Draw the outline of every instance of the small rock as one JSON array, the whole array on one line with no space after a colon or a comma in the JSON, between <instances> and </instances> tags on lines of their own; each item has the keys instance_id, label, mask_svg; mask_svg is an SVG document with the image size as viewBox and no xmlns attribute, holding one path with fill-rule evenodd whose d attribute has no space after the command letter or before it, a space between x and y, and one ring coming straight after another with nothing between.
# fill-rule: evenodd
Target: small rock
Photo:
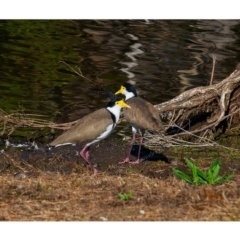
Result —
<instances>
[{"instance_id":1,"label":"small rock","mask_svg":"<svg viewBox=\"0 0 240 240\"><path fill-rule=\"evenodd\" d=\"M18 190L19 189L23 189L24 186L22 184L18 184L20 185L17 185Z\"/></svg>"},{"instance_id":2,"label":"small rock","mask_svg":"<svg viewBox=\"0 0 240 240\"><path fill-rule=\"evenodd\" d=\"M170 163L174 166L177 166L178 165L178 161L176 160L175 160Z\"/></svg>"},{"instance_id":3,"label":"small rock","mask_svg":"<svg viewBox=\"0 0 240 240\"><path fill-rule=\"evenodd\" d=\"M27 175L26 173L17 173L13 176L16 178L20 179L24 179L28 176Z\"/></svg>"},{"instance_id":4,"label":"small rock","mask_svg":"<svg viewBox=\"0 0 240 240\"><path fill-rule=\"evenodd\" d=\"M145 214L145 211L144 210L140 210L139 213L143 215Z\"/></svg>"},{"instance_id":5,"label":"small rock","mask_svg":"<svg viewBox=\"0 0 240 240\"><path fill-rule=\"evenodd\" d=\"M99 219L103 221L107 221L109 220L105 217L101 216Z\"/></svg>"}]
</instances>

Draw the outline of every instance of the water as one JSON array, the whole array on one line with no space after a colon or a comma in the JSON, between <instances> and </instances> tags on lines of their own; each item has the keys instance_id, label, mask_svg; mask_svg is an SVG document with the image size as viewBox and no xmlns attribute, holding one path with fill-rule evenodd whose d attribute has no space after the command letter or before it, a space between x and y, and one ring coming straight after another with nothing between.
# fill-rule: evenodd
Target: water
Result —
<instances>
[{"instance_id":1,"label":"water","mask_svg":"<svg viewBox=\"0 0 240 240\"><path fill-rule=\"evenodd\" d=\"M57 122L66 122L75 120L97 109L105 106L108 100L101 95L87 91L91 89L106 88L113 92L117 91L122 83L127 81L135 85L140 96L155 104L169 100L186 90L194 87L208 85L212 69L212 58L215 54L217 60L214 77L214 83L219 82L230 74L235 68L240 58L240 20L109 20L103 21L83 20L0 20L0 34L1 38L0 45L0 89L1 99L0 108L8 113L23 107L26 113L45 115L45 119ZM80 77L61 61L65 62L75 69L80 68L84 76L90 80ZM119 135L129 130L129 126L120 128Z\"/></svg>"}]
</instances>

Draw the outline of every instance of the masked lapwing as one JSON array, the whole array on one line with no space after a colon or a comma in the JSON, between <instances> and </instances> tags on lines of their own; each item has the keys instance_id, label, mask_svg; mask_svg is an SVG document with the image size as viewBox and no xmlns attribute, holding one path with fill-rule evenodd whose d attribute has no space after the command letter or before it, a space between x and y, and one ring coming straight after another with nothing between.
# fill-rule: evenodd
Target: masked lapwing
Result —
<instances>
[{"instance_id":1,"label":"masked lapwing","mask_svg":"<svg viewBox=\"0 0 240 240\"><path fill-rule=\"evenodd\" d=\"M139 97L138 96L136 90L133 85L129 84L128 82L121 86L120 90L114 94L124 94L126 103L132 108L127 109L123 109L124 118L131 124L132 128L132 139L130 144L130 148L126 157L124 161L119 163L140 163L140 159L141 145L142 145L145 131L148 130L159 133L164 130L163 125L160 118L159 113L155 107L149 102ZM138 156L135 162L131 162L129 157L133 146L136 140L136 132L139 130L141 134L139 145Z\"/></svg>"},{"instance_id":2,"label":"masked lapwing","mask_svg":"<svg viewBox=\"0 0 240 240\"><path fill-rule=\"evenodd\" d=\"M120 114L122 108L131 108L125 102L122 98L114 97L108 104L105 108L100 109L87 115L82 118L71 128L58 137L48 145L55 147L70 144L75 144L84 142L85 144L83 148L80 152L81 157L85 160L87 164L93 171L96 176L98 172L97 169L93 167L89 160L89 150L91 145L107 137L111 134L119 120Z\"/></svg>"}]
</instances>

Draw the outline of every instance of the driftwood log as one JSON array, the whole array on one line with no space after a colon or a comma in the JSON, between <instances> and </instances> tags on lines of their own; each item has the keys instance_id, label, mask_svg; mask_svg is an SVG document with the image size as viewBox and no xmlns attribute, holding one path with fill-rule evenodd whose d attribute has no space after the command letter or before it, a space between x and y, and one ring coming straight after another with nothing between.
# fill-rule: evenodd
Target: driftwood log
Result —
<instances>
[{"instance_id":1,"label":"driftwood log","mask_svg":"<svg viewBox=\"0 0 240 240\"><path fill-rule=\"evenodd\" d=\"M212 85L194 88L186 91L169 101L154 106L158 109L163 120L166 124L165 136L152 136L147 133L147 144L150 145L174 146L181 145L188 145L205 146L214 145L213 136L221 135L223 133L228 129L239 126L240 122L240 64L238 64L236 70L219 83Z\"/></svg>"}]
</instances>

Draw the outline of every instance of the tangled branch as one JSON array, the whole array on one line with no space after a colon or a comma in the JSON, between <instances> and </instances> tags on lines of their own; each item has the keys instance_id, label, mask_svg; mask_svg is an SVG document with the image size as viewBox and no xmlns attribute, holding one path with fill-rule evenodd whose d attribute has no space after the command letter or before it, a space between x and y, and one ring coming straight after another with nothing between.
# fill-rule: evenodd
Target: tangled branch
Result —
<instances>
[{"instance_id":1,"label":"tangled branch","mask_svg":"<svg viewBox=\"0 0 240 240\"><path fill-rule=\"evenodd\" d=\"M184 92L171 100L154 106L159 110L162 119L167 123L166 132L168 136L164 136L164 141L168 141L172 146L185 144L182 141L188 140L188 145L212 144L210 139L213 139L213 134L220 132L220 134L224 133L228 129L238 126L240 123L240 65L239 63L235 71L222 81L216 84L212 84L212 77L209 86L197 87ZM161 137L151 136L149 134L147 144L150 145L161 145L162 141Z\"/></svg>"}]
</instances>

